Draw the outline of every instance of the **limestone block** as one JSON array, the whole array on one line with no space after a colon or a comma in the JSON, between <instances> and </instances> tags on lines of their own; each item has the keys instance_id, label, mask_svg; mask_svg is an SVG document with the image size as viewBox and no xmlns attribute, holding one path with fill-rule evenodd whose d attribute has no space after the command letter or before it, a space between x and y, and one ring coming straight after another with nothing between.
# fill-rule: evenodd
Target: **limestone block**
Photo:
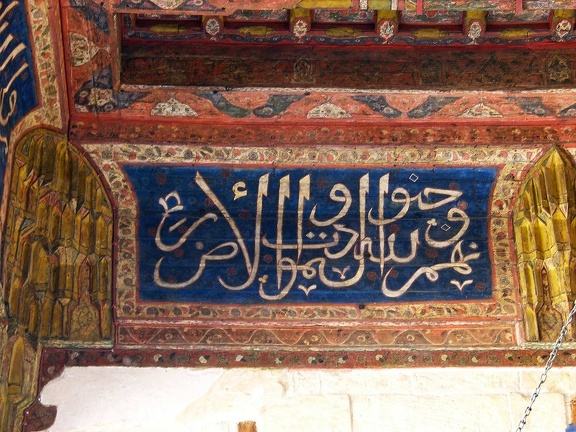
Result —
<instances>
[{"instance_id":1,"label":"limestone block","mask_svg":"<svg viewBox=\"0 0 576 432\"><path fill-rule=\"evenodd\" d=\"M388 432L402 432L414 430L420 430L428 432L478 432L482 431L501 432L507 432L511 429L510 425L507 396L503 395L472 395L436 396L431 394L425 395L389 395L352 396L352 407L353 431L384 430Z\"/></svg>"},{"instance_id":2,"label":"limestone block","mask_svg":"<svg viewBox=\"0 0 576 432\"><path fill-rule=\"evenodd\" d=\"M540 393L533 406L533 409L528 418L526 426L523 428L523 432L561 431L565 430L569 422L568 403L563 395L556 393ZM532 394L521 394L515 393L510 395L510 400L511 420L515 421L514 428L515 429L523 414ZM513 419L516 414L517 420Z\"/></svg>"},{"instance_id":3,"label":"limestone block","mask_svg":"<svg viewBox=\"0 0 576 432\"><path fill-rule=\"evenodd\" d=\"M467 395L484 394L488 395L493 394L506 394L519 388L519 373L508 369L488 368L460 369L427 369L413 372L412 375L414 382L414 390L416 394L434 394L451 395L458 394Z\"/></svg>"},{"instance_id":4,"label":"limestone block","mask_svg":"<svg viewBox=\"0 0 576 432\"><path fill-rule=\"evenodd\" d=\"M258 425L258 432L352 432L351 423L350 403L348 396L324 395L304 395L286 398L273 405L267 405L263 412L261 421Z\"/></svg>"},{"instance_id":5,"label":"limestone block","mask_svg":"<svg viewBox=\"0 0 576 432\"><path fill-rule=\"evenodd\" d=\"M94 367L65 368L61 376L48 384L42 391L41 402L45 405L56 405L58 409L56 420L49 432L89 431L124 432L128 431L151 432L162 430L169 430L175 432L191 430L184 420L179 418L187 406L193 400L203 398L213 384L224 372L218 369L194 370L150 368ZM204 424L204 429L216 432L228 432L228 425L220 419L209 425Z\"/></svg>"},{"instance_id":6,"label":"limestone block","mask_svg":"<svg viewBox=\"0 0 576 432\"><path fill-rule=\"evenodd\" d=\"M272 371L253 370L254 374L245 374L243 370L230 370L220 379L216 382L205 396L188 405L178 419L185 423L196 422L201 418L203 422L212 424L221 421L226 421L234 424L242 421L251 420L258 422L262 411L267 405L280 403L284 393L284 387L278 381L280 373Z\"/></svg>"},{"instance_id":7,"label":"limestone block","mask_svg":"<svg viewBox=\"0 0 576 432\"><path fill-rule=\"evenodd\" d=\"M542 388L542 392L561 393L570 395L576 393L576 368L553 368L548 372L548 376L546 381ZM521 371L520 375L520 388L522 392L532 392L537 386L543 371L542 368L532 368Z\"/></svg>"},{"instance_id":8,"label":"limestone block","mask_svg":"<svg viewBox=\"0 0 576 432\"><path fill-rule=\"evenodd\" d=\"M353 370L345 370L327 371L320 376L321 382L321 390L322 394L339 394L358 395L381 394L389 393L400 394L413 394L413 377L416 375L410 371L388 370L369 370L355 369Z\"/></svg>"},{"instance_id":9,"label":"limestone block","mask_svg":"<svg viewBox=\"0 0 576 432\"><path fill-rule=\"evenodd\" d=\"M289 387L286 394L288 395L309 394L321 394L321 377L326 375L323 371L305 370L294 370L289 373Z\"/></svg>"},{"instance_id":10,"label":"limestone block","mask_svg":"<svg viewBox=\"0 0 576 432\"><path fill-rule=\"evenodd\" d=\"M265 393L275 392L284 393L284 389L289 385L285 371L279 370L259 368L251 368L239 369L226 369L224 373L213 387L213 391L232 392L238 392L243 393L255 388L256 386L262 388Z\"/></svg>"}]
</instances>

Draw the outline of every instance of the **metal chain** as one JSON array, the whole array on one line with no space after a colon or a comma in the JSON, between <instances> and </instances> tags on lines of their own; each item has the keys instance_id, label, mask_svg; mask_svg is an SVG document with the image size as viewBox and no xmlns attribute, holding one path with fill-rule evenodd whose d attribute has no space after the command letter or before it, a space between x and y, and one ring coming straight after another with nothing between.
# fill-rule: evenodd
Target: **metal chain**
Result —
<instances>
[{"instance_id":1,"label":"metal chain","mask_svg":"<svg viewBox=\"0 0 576 432\"><path fill-rule=\"evenodd\" d=\"M527 418L532 411L532 407L537 397L539 396L542 386L546 380L548 372L552 368L557 355L565 337L569 327L573 320L576 314L576 300L570 313L567 320L563 326L551 352L549 356L538 384L532 395L529 403L525 411L522 419L521 419L515 432L521 432L526 424Z\"/></svg>"}]
</instances>

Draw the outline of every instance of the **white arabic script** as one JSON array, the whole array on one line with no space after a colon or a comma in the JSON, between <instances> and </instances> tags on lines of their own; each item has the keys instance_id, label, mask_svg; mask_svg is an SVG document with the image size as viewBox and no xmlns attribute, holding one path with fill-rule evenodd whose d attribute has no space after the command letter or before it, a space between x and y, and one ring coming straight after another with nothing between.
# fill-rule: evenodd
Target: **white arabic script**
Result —
<instances>
[{"instance_id":1,"label":"white arabic script","mask_svg":"<svg viewBox=\"0 0 576 432\"><path fill-rule=\"evenodd\" d=\"M12 88L17 78L29 67L28 63L22 62L19 68L12 75L7 83L0 88L0 126L4 127L8 125L9 120L15 113L17 108L18 94L17 90ZM9 33L4 39L0 47L0 76L5 76L6 70L12 62L16 61L21 53L26 49L26 45L20 42L14 46L15 36ZM8 4L4 10L0 13L0 36L7 30L9 23L6 19L10 12L14 10L18 5L18 1L15 0ZM7 146L8 142L8 136L0 135L0 142ZM0 10L2 10L4 5L0 1Z\"/></svg>"},{"instance_id":2,"label":"white arabic script","mask_svg":"<svg viewBox=\"0 0 576 432\"><path fill-rule=\"evenodd\" d=\"M291 185L295 186L289 174L279 178L275 208L275 237L270 239L263 229L263 214L270 181L269 173L259 177L255 201L254 223L251 240L245 240L238 224L220 198L212 189L198 170L193 181L212 204L213 211L207 212L193 220L183 216L185 208L179 192L174 190L158 200L163 213L155 234L155 246L164 253L174 252L193 239L199 229L213 229L212 224L223 220L233 235L201 254L195 269L189 277L181 281L163 277L164 256L157 260L154 267L154 281L160 288L181 289L194 285L203 276L209 263L240 259L247 277L234 286L218 275L218 283L228 290L240 291L258 282L259 296L267 300L281 300L296 286L308 296L317 284L302 284L302 278L319 280L323 286L333 289L350 288L361 281L369 263L375 263L380 273L380 290L385 297L398 298L407 292L418 279L425 278L431 282L438 281L440 272L451 270L458 275L469 276L473 270L469 262L480 259L480 252L464 253L463 237L471 226L467 212L456 205L463 193L457 190L428 187L413 195L405 187L396 187L390 192L390 174L383 174L377 181L377 205L369 207L370 178L368 174L359 177L355 196L343 182L334 184L329 193L331 216L319 217L327 211L316 204L311 208L305 203L313 201L310 174L298 179L297 196L292 196ZM390 227L410 214L411 209L419 214L422 221L417 228L412 230L399 248L397 233ZM420 247L430 250L448 249L450 257L448 261L429 265L412 266ZM264 248L275 257L276 278L270 278L261 272L261 258ZM229 199L235 201L250 195L245 182L237 182L231 189ZM436 216L445 205L447 210L441 219L447 221L441 225L436 217L425 218L426 213L435 210ZM453 280L449 282L461 290L474 281L468 278L464 281ZM315 228L322 230L322 241L309 241ZM286 219L287 203L297 206L294 217ZM286 223L295 224L291 229L291 240L285 239ZM394 208L392 217L385 217L386 201ZM351 209L354 209L355 228L350 227ZM476 242L469 242L468 249L477 249ZM396 268L405 269L402 277L398 277ZM369 231L378 233L370 237Z\"/></svg>"}]
</instances>

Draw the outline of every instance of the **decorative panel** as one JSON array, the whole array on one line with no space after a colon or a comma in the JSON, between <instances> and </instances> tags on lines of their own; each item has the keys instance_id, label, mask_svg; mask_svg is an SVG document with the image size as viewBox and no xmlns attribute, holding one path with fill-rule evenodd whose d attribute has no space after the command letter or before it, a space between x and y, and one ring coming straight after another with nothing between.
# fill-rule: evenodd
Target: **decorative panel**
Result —
<instances>
[{"instance_id":1,"label":"decorative panel","mask_svg":"<svg viewBox=\"0 0 576 432\"><path fill-rule=\"evenodd\" d=\"M528 340L550 342L555 341L568 315L572 303L576 297L576 280L574 276L574 263L576 247L576 190L576 168L561 149L553 148L537 162L528 174L517 201L514 218L516 243L518 254L518 269L524 309L526 329ZM575 338L573 325L566 336L571 339Z\"/></svg>"},{"instance_id":2,"label":"decorative panel","mask_svg":"<svg viewBox=\"0 0 576 432\"><path fill-rule=\"evenodd\" d=\"M10 315L28 332L44 340L68 341L83 344L109 340L112 336L112 210L105 191L87 160L60 135L44 130L37 130L22 138L16 148L3 254L4 268L3 278L4 296L8 303Z\"/></svg>"},{"instance_id":3,"label":"decorative panel","mask_svg":"<svg viewBox=\"0 0 576 432\"><path fill-rule=\"evenodd\" d=\"M226 15L226 20L233 21L277 21L281 22L284 21L288 21L289 15L289 10L285 9L278 10L237 10L233 13L227 16Z\"/></svg>"},{"instance_id":4,"label":"decorative panel","mask_svg":"<svg viewBox=\"0 0 576 432\"><path fill-rule=\"evenodd\" d=\"M518 342L520 318L514 287L514 273L511 264L510 221L511 200L527 164L541 150L523 147L458 149L437 147L359 148L327 146L321 151L315 148L198 146L84 143L84 147L102 171L118 205L117 347L227 348L338 348L422 346L515 346Z\"/></svg>"},{"instance_id":5,"label":"decorative panel","mask_svg":"<svg viewBox=\"0 0 576 432\"><path fill-rule=\"evenodd\" d=\"M319 9L314 11L314 22L323 23L374 23L375 12L366 10L366 11L328 10Z\"/></svg>"},{"instance_id":6,"label":"decorative panel","mask_svg":"<svg viewBox=\"0 0 576 432\"><path fill-rule=\"evenodd\" d=\"M497 168L412 168L408 169L369 167L363 169L339 168L176 167L165 165L123 165L138 200L139 296L142 301L242 304L251 303L343 304L485 299L491 297L492 278L488 242L489 195L497 172Z\"/></svg>"},{"instance_id":7,"label":"decorative panel","mask_svg":"<svg viewBox=\"0 0 576 432\"><path fill-rule=\"evenodd\" d=\"M431 11L424 14L417 14L415 10L406 10L401 13L401 24L408 24L461 24L463 20L464 14L462 11Z\"/></svg>"},{"instance_id":8,"label":"decorative panel","mask_svg":"<svg viewBox=\"0 0 576 432\"><path fill-rule=\"evenodd\" d=\"M489 11L487 14L487 21L490 23L506 23L510 22L517 23L546 22L550 19L550 11L546 10L526 10L519 14L509 11Z\"/></svg>"}]
</instances>

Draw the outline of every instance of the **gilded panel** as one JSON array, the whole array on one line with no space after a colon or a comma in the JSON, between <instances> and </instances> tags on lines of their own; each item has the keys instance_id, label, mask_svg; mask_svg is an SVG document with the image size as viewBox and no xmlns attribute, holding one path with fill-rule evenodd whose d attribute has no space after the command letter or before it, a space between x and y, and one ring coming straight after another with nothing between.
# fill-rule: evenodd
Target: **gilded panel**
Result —
<instances>
[{"instance_id":1,"label":"gilded panel","mask_svg":"<svg viewBox=\"0 0 576 432\"><path fill-rule=\"evenodd\" d=\"M112 336L112 257L112 213L106 193L88 162L63 136L38 128L20 140L16 147L6 224L5 243L2 253L4 265L2 278L3 296L7 302L11 319L27 332L45 342L90 344L110 340Z\"/></svg>"},{"instance_id":2,"label":"gilded panel","mask_svg":"<svg viewBox=\"0 0 576 432\"><path fill-rule=\"evenodd\" d=\"M543 156L528 173L515 205L514 224L518 262L519 282L525 318L527 340L552 342L556 340L564 323L568 320L571 304L575 297L574 254L576 243L574 228L576 221L574 210L576 198L574 188L576 175L574 166L562 149L554 147ZM570 326L566 335L567 339L573 340L574 327Z\"/></svg>"}]
</instances>

